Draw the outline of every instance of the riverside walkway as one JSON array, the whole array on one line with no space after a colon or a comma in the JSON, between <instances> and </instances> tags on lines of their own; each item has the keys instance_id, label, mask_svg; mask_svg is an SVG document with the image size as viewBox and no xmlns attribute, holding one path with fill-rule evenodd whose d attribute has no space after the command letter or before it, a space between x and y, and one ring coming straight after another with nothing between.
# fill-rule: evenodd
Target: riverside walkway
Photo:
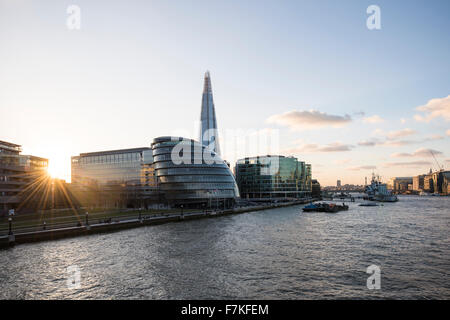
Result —
<instances>
[{"instance_id":1,"label":"riverside walkway","mask_svg":"<svg viewBox=\"0 0 450 320\"><path fill-rule=\"evenodd\" d=\"M79 236L107 232L111 232L124 229L140 227L146 225L152 225L179 221L222 216L283 207L308 203L317 199L304 199L300 200L281 203L274 203L232 208L233 209L219 210L212 211L208 210L198 211L161 213L155 214L137 213L134 211L128 215L117 216L101 219L92 219L92 216L87 220L82 223L79 221L75 224L72 222L55 223L44 227L41 225L23 227L12 230L12 234L8 234L9 230L1 230L0 239L0 248L8 247L12 245L31 242L50 240L54 240L62 238Z\"/></svg>"}]
</instances>

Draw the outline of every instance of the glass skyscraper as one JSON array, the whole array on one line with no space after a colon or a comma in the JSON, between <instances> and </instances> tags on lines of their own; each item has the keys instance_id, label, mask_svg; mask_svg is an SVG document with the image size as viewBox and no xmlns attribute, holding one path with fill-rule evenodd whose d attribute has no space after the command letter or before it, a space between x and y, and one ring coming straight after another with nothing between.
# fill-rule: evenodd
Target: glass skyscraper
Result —
<instances>
[{"instance_id":1,"label":"glass skyscraper","mask_svg":"<svg viewBox=\"0 0 450 320\"><path fill-rule=\"evenodd\" d=\"M201 125L199 141L202 144L209 147L213 151L220 156L220 149L219 145L217 123L216 119L215 108L213 100L211 80L209 71L206 71L204 79L204 83L202 99L201 114L200 121L201 119Z\"/></svg>"}]
</instances>

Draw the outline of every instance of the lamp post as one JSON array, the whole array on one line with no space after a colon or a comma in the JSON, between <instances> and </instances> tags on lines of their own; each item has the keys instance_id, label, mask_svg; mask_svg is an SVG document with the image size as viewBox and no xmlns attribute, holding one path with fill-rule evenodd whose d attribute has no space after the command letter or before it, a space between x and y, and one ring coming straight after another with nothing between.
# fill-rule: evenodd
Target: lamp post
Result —
<instances>
[{"instance_id":1,"label":"lamp post","mask_svg":"<svg viewBox=\"0 0 450 320\"><path fill-rule=\"evenodd\" d=\"M12 218L10 217L8 218L9 224L9 230L8 234L10 235L14 234L12 232Z\"/></svg>"},{"instance_id":2,"label":"lamp post","mask_svg":"<svg viewBox=\"0 0 450 320\"><path fill-rule=\"evenodd\" d=\"M183 217L183 205L179 206L181 207L181 217Z\"/></svg>"},{"instance_id":3,"label":"lamp post","mask_svg":"<svg viewBox=\"0 0 450 320\"><path fill-rule=\"evenodd\" d=\"M87 211L85 216L86 220L86 226L90 225L89 224L88 215L89 215Z\"/></svg>"}]
</instances>

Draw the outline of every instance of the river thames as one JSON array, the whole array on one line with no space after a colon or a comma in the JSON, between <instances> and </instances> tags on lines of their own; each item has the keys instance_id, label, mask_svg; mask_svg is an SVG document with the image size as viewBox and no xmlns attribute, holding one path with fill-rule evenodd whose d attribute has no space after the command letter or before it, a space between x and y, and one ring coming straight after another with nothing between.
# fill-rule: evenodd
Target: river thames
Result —
<instances>
[{"instance_id":1,"label":"river thames","mask_svg":"<svg viewBox=\"0 0 450 320\"><path fill-rule=\"evenodd\" d=\"M112 233L19 245L10 249L0 250L0 299L381 299L450 299L450 197L428 197L400 196L400 201L377 207L361 207L351 202L349 210L334 214L301 212L302 205L228 216L137 228ZM369 274L365 272L369 265L377 265L381 271L381 290L368 290L366 283ZM67 267L75 268L80 271L80 288L69 285Z\"/></svg>"}]
</instances>

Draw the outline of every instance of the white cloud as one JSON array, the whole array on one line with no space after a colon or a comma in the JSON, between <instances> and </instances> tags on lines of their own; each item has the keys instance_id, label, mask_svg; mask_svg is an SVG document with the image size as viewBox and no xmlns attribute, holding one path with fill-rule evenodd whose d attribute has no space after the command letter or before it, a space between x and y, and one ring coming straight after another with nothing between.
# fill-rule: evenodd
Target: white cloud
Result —
<instances>
[{"instance_id":1,"label":"white cloud","mask_svg":"<svg viewBox=\"0 0 450 320\"><path fill-rule=\"evenodd\" d=\"M395 131L390 131L387 135L388 138L391 139L395 139L401 137L403 137L415 134L417 132L413 130L408 128L404 128L406 129L403 129Z\"/></svg>"},{"instance_id":2,"label":"white cloud","mask_svg":"<svg viewBox=\"0 0 450 320\"><path fill-rule=\"evenodd\" d=\"M421 141L409 140L391 140L387 139L385 140L375 139L371 139L369 140L364 140L357 143L359 144L357 145L367 147L380 146L397 147L418 143Z\"/></svg>"},{"instance_id":3,"label":"white cloud","mask_svg":"<svg viewBox=\"0 0 450 320\"><path fill-rule=\"evenodd\" d=\"M419 143L421 141L409 140L387 140L381 143L380 144L380 145L396 147L402 146Z\"/></svg>"},{"instance_id":4,"label":"white cloud","mask_svg":"<svg viewBox=\"0 0 450 320\"><path fill-rule=\"evenodd\" d=\"M379 128L378 128L374 130L373 129L372 134L374 136L380 136L385 134L383 130Z\"/></svg>"},{"instance_id":5,"label":"white cloud","mask_svg":"<svg viewBox=\"0 0 450 320\"><path fill-rule=\"evenodd\" d=\"M340 142L334 142L325 145L311 144L302 144L296 147L291 148L287 149L284 150L284 153L294 154L305 153L318 153L337 152L350 151L353 147L352 145L344 144Z\"/></svg>"},{"instance_id":6,"label":"white cloud","mask_svg":"<svg viewBox=\"0 0 450 320\"><path fill-rule=\"evenodd\" d=\"M384 164L384 167L409 167L418 168L432 165L432 163L428 161L414 161L412 162L389 162Z\"/></svg>"},{"instance_id":7,"label":"white cloud","mask_svg":"<svg viewBox=\"0 0 450 320\"><path fill-rule=\"evenodd\" d=\"M382 143L380 141L379 139L371 139L369 140L365 140L358 142L358 145L361 146L374 146Z\"/></svg>"},{"instance_id":8,"label":"white cloud","mask_svg":"<svg viewBox=\"0 0 450 320\"><path fill-rule=\"evenodd\" d=\"M393 157L397 157L395 158L402 157L432 157L434 153L435 156L444 154L440 151L432 149L420 148L418 149L412 153L395 153L390 156Z\"/></svg>"},{"instance_id":9,"label":"white cloud","mask_svg":"<svg viewBox=\"0 0 450 320\"><path fill-rule=\"evenodd\" d=\"M400 121L402 124L406 123L406 119L402 118L401 117Z\"/></svg>"},{"instance_id":10,"label":"white cloud","mask_svg":"<svg viewBox=\"0 0 450 320\"><path fill-rule=\"evenodd\" d=\"M288 127L294 130L301 130L318 128L323 127L340 127L344 126L352 121L351 117L348 115L341 116L335 115L330 115L316 110L302 111L298 111L294 110L282 114L278 114L270 116L267 120L268 123L272 123Z\"/></svg>"},{"instance_id":11,"label":"white cloud","mask_svg":"<svg viewBox=\"0 0 450 320\"><path fill-rule=\"evenodd\" d=\"M445 138L441 135L437 134L432 134L434 135L431 135L425 138L424 141L427 141L440 140Z\"/></svg>"},{"instance_id":12,"label":"white cloud","mask_svg":"<svg viewBox=\"0 0 450 320\"><path fill-rule=\"evenodd\" d=\"M360 166L348 168L346 169L354 171L367 170L375 170L377 167L373 165L367 165L363 166Z\"/></svg>"},{"instance_id":13,"label":"white cloud","mask_svg":"<svg viewBox=\"0 0 450 320\"><path fill-rule=\"evenodd\" d=\"M396 131L392 131L388 133L384 133L382 130L378 129L371 133L373 135L384 136L384 138L372 138L358 142L358 146L381 146L396 147L427 142L430 141L440 140L444 139L444 136L437 134L430 135L422 139L414 140L398 140L398 138L404 137L410 135L416 134L416 131L409 129L405 129ZM450 136L449 132L446 133Z\"/></svg>"},{"instance_id":14,"label":"white cloud","mask_svg":"<svg viewBox=\"0 0 450 320\"><path fill-rule=\"evenodd\" d=\"M442 118L446 121L450 121L450 95L443 98L437 98L429 100L425 105L417 107L416 110L424 112L423 115L417 113L414 117L416 121L427 122L435 118Z\"/></svg>"},{"instance_id":15,"label":"white cloud","mask_svg":"<svg viewBox=\"0 0 450 320\"><path fill-rule=\"evenodd\" d=\"M446 131L446 135L450 136L450 129Z\"/></svg>"},{"instance_id":16,"label":"white cloud","mask_svg":"<svg viewBox=\"0 0 450 320\"><path fill-rule=\"evenodd\" d=\"M379 123L384 122L384 118L383 120L380 116L377 115L376 115L369 117L365 117L363 120L363 122L368 123Z\"/></svg>"},{"instance_id":17,"label":"white cloud","mask_svg":"<svg viewBox=\"0 0 450 320\"><path fill-rule=\"evenodd\" d=\"M346 159L339 159L334 161L334 163L340 165L344 164L348 164L353 160L348 158Z\"/></svg>"}]
</instances>

